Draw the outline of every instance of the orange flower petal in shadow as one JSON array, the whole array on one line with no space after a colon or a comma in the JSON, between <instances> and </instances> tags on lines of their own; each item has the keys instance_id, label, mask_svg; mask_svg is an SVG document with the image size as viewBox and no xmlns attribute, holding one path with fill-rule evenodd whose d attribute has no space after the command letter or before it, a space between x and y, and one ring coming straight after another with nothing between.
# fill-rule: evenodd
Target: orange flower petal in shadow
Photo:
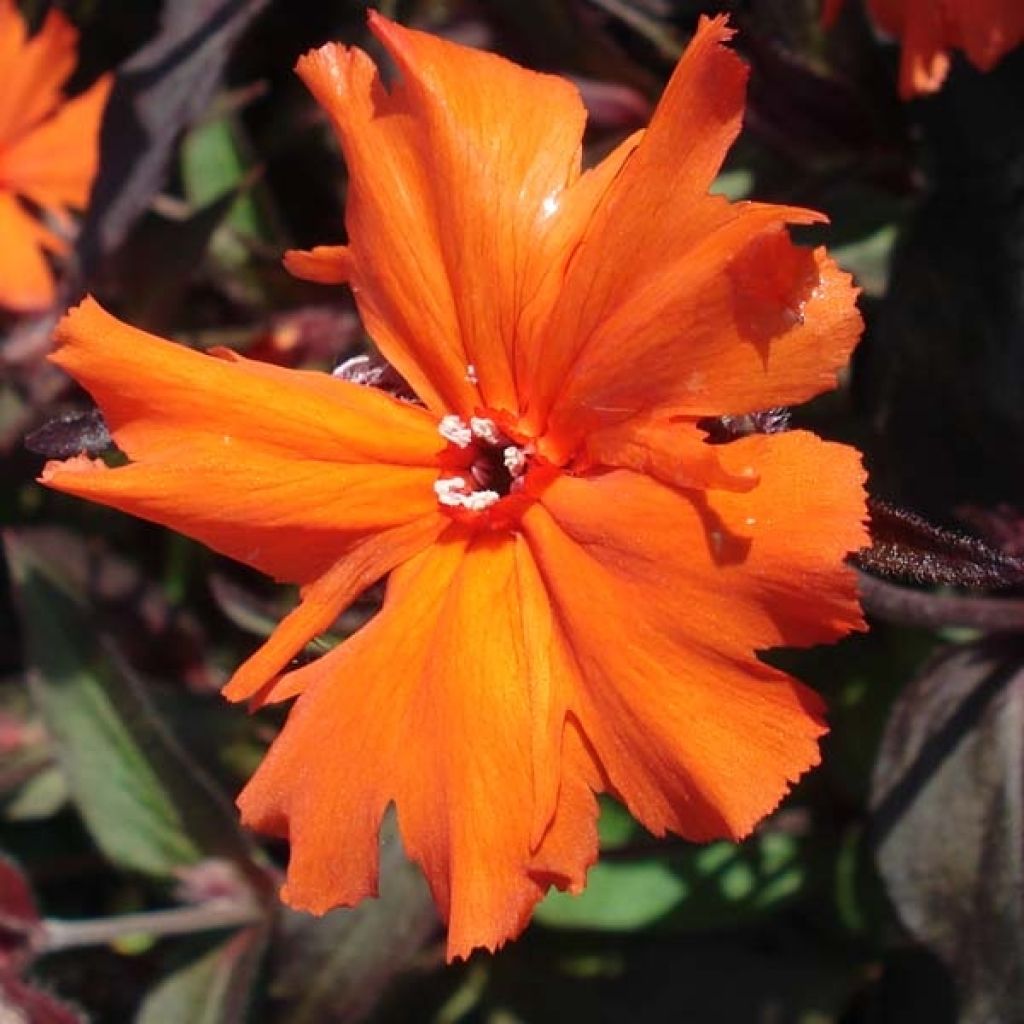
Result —
<instances>
[{"instance_id":1,"label":"orange flower petal in shadow","mask_svg":"<svg viewBox=\"0 0 1024 1024\"><path fill-rule=\"evenodd\" d=\"M35 218L31 216L14 196L0 191L0 239L4 240L0 248L0 306L18 312L27 312L47 308L54 300L54 286L53 275L42 250L47 244L47 234Z\"/></svg>"},{"instance_id":2,"label":"orange flower petal in shadow","mask_svg":"<svg viewBox=\"0 0 1024 1024\"><path fill-rule=\"evenodd\" d=\"M0 138L9 144L18 140L56 110L61 101L61 87L75 67L78 32L59 11L51 8L38 32L29 39L23 20L13 0L0 0L0 54L8 58L2 66L3 88L0 92Z\"/></svg>"},{"instance_id":3,"label":"orange flower petal in shadow","mask_svg":"<svg viewBox=\"0 0 1024 1024\"><path fill-rule=\"evenodd\" d=\"M899 77L899 94L906 99L936 91L944 82L950 66L950 50L962 50L978 70L989 71L1009 52L1024 42L1024 5L1017 0L867 0L867 6L881 31L901 40L902 50ZM834 23L844 0L827 0L822 14L826 26Z\"/></svg>"},{"instance_id":4,"label":"orange flower petal in shadow","mask_svg":"<svg viewBox=\"0 0 1024 1024\"><path fill-rule=\"evenodd\" d=\"M86 206L98 165L98 141L100 125L113 83L113 76L104 76L84 92L63 104L55 114L34 130L0 151L0 178L6 187L59 216L63 215L68 207L82 209Z\"/></svg>"},{"instance_id":5,"label":"orange flower petal in shadow","mask_svg":"<svg viewBox=\"0 0 1024 1024\"><path fill-rule=\"evenodd\" d=\"M49 11L40 30L30 39L20 12L12 0L0 0L0 229L4 242L0 263L0 306L20 312L44 309L54 303L54 279L42 249L59 252L67 247L64 239L57 240L43 224L32 230L37 219L21 202L27 200L46 213L63 232L69 224L68 208L85 206L97 168L99 125L113 81L111 75L100 78L85 92L68 101L62 100L61 87L74 68L78 35L72 25L56 10Z\"/></svg>"}]
</instances>

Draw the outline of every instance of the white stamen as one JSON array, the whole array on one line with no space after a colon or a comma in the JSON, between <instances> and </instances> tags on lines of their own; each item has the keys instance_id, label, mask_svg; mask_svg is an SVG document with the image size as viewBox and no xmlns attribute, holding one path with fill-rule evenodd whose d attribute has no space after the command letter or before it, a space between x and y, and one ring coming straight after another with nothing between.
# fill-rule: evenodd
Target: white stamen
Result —
<instances>
[{"instance_id":1,"label":"white stamen","mask_svg":"<svg viewBox=\"0 0 1024 1024\"><path fill-rule=\"evenodd\" d=\"M476 512L483 511L500 501L501 496L498 492L491 490L469 490L466 479L462 477L448 477L435 481L434 488L439 504L446 507L455 508L459 507Z\"/></svg>"},{"instance_id":2,"label":"white stamen","mask_svg":"<svg viewBox=\"0 0 1024 1024\"><path fill-rule=\"evenodd\" d=\"M438 432L446 440L460 448L466 448L472 443L474 431L457 415L450 414L443 417L438 424Z\"/></svg>"},{"instance_id":3,"label":"white stamen","mask_svg":"<svg viewBox=\"0 0 1024 1024\"><path fill-rule=\"evenodd\" d=\"M513 478L517 478L523 475L527 466L527 457L525 452L521 448L511 445L504 448L503 453L503 462L506 469Z\"/></svg>"},{"instance_id":4,"label":"white stamen","mask_svg":"<svg viewBox=\"0 0 1024 1024\"><path fill-rule=\"evenodd\" d=\"M502 439L501 435L494 421L488 418L478 417L472 417L470 421L470 428L472 435L488 444L495 446L499 445Z\"/></svg>"},{"instance_id":5,"label":"white stamen","mask_svg":"<svg viewBox=\"0 0 1024 1024\"><path fill-rule=\"evenodd\" d=\"M467 489L467 481L462 477L439 478L433 485L438 502L442 505L450 507L457 507L463 505Z\"/></svg>"},{"instance_id":6,"label":"white stamen","mask_svg":"<svg viewBox=\"0 0 1024 1024\"><path fill-rule=\"evenodd\" d=\"M476 368L474 364L467 364L466 368L465 379L470 383L475 385L479 383L479 380Z\"/></svg>"},{"instance_id":7,"label":"white stamen","mask_svg":"<svg viewBox=\"0 0 1024 1024\"><path fill-rule=\"evenodd\" d=\"M545 218L552 216L558 210L559 206L558 197L554 194L549 194L542 202L542 213Z\"/></svg>"},{"instance_id":8,"label":"white stamen","mask_svg":"<svg viewBox=\"0 0 1024 1024\"><path fill-rule=\"evenodd\" d=\"M498 492L491 490L478 490L462 496L461 504L470 511L482 511L490 507L495 504L500 500L501 496Z\"/></svg>"}]
</instances>

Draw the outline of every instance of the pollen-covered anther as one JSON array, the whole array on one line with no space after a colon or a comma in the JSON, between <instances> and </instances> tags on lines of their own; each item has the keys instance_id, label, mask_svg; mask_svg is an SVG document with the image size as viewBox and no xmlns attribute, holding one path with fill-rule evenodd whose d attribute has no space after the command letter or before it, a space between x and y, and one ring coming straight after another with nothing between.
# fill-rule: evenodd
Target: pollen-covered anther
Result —
<instances>
[{"instance_id":1,"label":"pollen-covered anther","mask_svg":"<svg viewBox=\"0 0 1024 1024\"><path fill-rule=\"evenodd\" d=\"M440 478L433 485L439 504L451 508L462 508L472 511L482 511L497 503L501 497L499 493L490 489L476 490L471 489L466 479L460 476Z\"/></svg>"},{"instance_id":2,"label":"pollen-covered anther","mask_svg":"<svg viewBox=\"0 0 1024 1024\"><path fill-rule=\"evenodd\" d=\"M472 436L489 445L497 447L503 442L504 438L493 420L483 417L472 417L469 424Z\"/></svg>"},{"instance_id":3,"label":"pollen-covered anther","mask_svg":"<svg viewBox=\"0 0 1024 1024\"><path fill-rule=\"evenodd\" d=\"M444 415L438 425L438 432L442 438L459 448L467 448L473 443L474 433L462 418L455 414Z\"/></svg>"},{"instance_id":4,"label":"pollen-covered anther","mask_svg":"<svg viewBox=\"0 0 1024 1024\"><path fill-rule=\"evenodd\" d=\"M520 447L513 445L507 445L502 452L503 463L510 476L514 479L516 479L524 475L526 471L528 463L528 459L525 451Z\"/></svg>"}]
</instances>

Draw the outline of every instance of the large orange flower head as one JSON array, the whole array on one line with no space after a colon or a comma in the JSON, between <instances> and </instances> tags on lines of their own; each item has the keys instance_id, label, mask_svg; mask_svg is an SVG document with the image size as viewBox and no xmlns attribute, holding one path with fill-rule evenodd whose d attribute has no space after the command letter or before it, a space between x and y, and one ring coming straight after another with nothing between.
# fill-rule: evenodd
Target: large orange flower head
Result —
<instances>
[{"instance_id":1,"label":"large orange flower head","mask_svg":"<svg viewBox=\"0 0 1024 1024\"><path fill-rule=\"evenodd\" d=\"M977 68L988 72L1011 50L1024 42L1024 0L866 0L878 27L903 41L899 80L900 95L905 99L936 91L944 81L950 66L949 50L960 49ZM845 0L825 0L824 16L826 24L833 23Z\"/></svg>"},{"instance_id":2,"label":"large orange flower head","mask_svg":"<svg viewBox=\"0 0 1024 1024\"><path fill-rule=\"evenodd\" d=\"M106 75L73 99L65 102L60 89L76 65L77 31L59 12L51 9L39 31L29 39L25 24L13 0L0 0L0 240L0 307L20 312L45 309L54 302L54 280L44 252L63 253L67 247L68 207L85 207L97 166L99 126L113 77ZM57 233L43 222L43 213L61 230Z\"/></svg>"},{"instance_id":3,"label":"large orange flower head","mask_svg":"<svg viewBox=\"0 0 1024 1024\"><path fill-rule=\"evenodd\" d=\"M315 280L349 284L371 337L419 397L414 403L342 378L258 364L229 352L200 355L120 324L88 300L62 322L55 359L96 397L129 464L111 470L82 456L44 469L48 485L166 524L302 589L300 604L228 683L228 697L260 703L298 697L285 727L239 800L246 823L292 842L284 900L319 914L376 892L379 825L393 804L406 851L423 869L449 928L449 955L496 947L519 932L549 885L579 891L597 854L595 792L613 793L651 830L699 840L745 836L817 759L823 707L815 694L756 657L761 649L828 642L863 624L845 554L865 544L863 476L857 452L801 431L756 435L712 446L697 421L803 401L831 387L862 330L850 281L824 254L791 245L785 225L822 219L802 209L729 201L707 192L741 123L746 75L723 19L703 20L649 124L591 171L580 173L584 109L572 84L371 16L370 27L397 64L398 81L386 88L365 52L330 44L302 58L297 69L334 122L349 169L348 244L288 255L291 269ZM368 585L390 572L384 607L366 626L316 662L288 671L289 661Z\"/></svg>"}]
</instances>

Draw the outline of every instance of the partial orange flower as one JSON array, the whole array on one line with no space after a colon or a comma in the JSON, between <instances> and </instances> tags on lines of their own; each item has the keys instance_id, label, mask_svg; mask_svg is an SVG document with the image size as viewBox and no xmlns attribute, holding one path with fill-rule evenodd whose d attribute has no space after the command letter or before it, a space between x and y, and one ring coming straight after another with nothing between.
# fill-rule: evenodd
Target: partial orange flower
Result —
<instances>
[{"instance_id":1,"label":"partial orange flower","mask_svg":"<svg viewBox=\"0 0 1024 1024\"><path fill-rule=\"evenodd\" d=\"M119 323L88 300L62 322L55 359L94 395L130 465L112 469L83 457L45 467L45 483L177 529L301 589L301 603L228 683L227 696L259 704L298 697L285 727L238 801L247 824L292 842L284 901L317 914L376 893L380 821L393 804L406 850L422 867L449 928L449 956L497 946L520 932L549 885L579 891L597 854L595 793L610 792L652 831L700 840L747 835L817 759L823 707L815 694L756 656L764 648L827 642L863 625L846 553L865 544L863 474L856 451L797 430L709 445L699 420L801 402L833 386L862 329L851 282L822 251L794 247L785 227L823 219L803 209L728 201L707 192L741 123L747 69L729 49L726 19L703 20L648 126L592 170L580 173L584 110L573 85L369 15L371 28L401 73L389 89L364 51L329 44L301 59L297 70L334 121L349 169L347 244L288 254L288 267L309 279L350 285L372 339L420 399L413 403L339 377L262 365L228 352L200 355ZM313 663L291 670L288 662L368 585L390 573L383 609L355 635Z\"/></svg>"},{"instance_id":2,"label":"partial orange flower","mask_svg":"<svg viewBox=\"0 0 1024 1024\"><path fill-rule=\"evenodd\" d=\"M1020 0L866 0L872 14L880 29L903 41L899 86L901 96L906 99L936 91L944 81L950 66L949 50L962 50L973 64L982 71L989 71L1010 51L1024 42L1024 2ZM845 0L825 0L824 17L826 24L832 24Z\"/></svg>"},{"instance_id":3,"label":"partial orange flower","mask_svg":"<svg viewBox=\"0 0 1024 1024\"><path fill-rule=\"evenodd\" d=\"M47 308L55 301L54 277L44 253L63 254L68 248L69 208L85 207L97 167L99 126L112 83L112 75L103 76L86 91L66 101L60 89L75 67L78 34L61 13L51 8L40 30L32 38L13 0L0 0L0 240L0 306L20 313ZM44 222L43 213L59 228L57 232Z\"/></svg>"}]
</instances>

